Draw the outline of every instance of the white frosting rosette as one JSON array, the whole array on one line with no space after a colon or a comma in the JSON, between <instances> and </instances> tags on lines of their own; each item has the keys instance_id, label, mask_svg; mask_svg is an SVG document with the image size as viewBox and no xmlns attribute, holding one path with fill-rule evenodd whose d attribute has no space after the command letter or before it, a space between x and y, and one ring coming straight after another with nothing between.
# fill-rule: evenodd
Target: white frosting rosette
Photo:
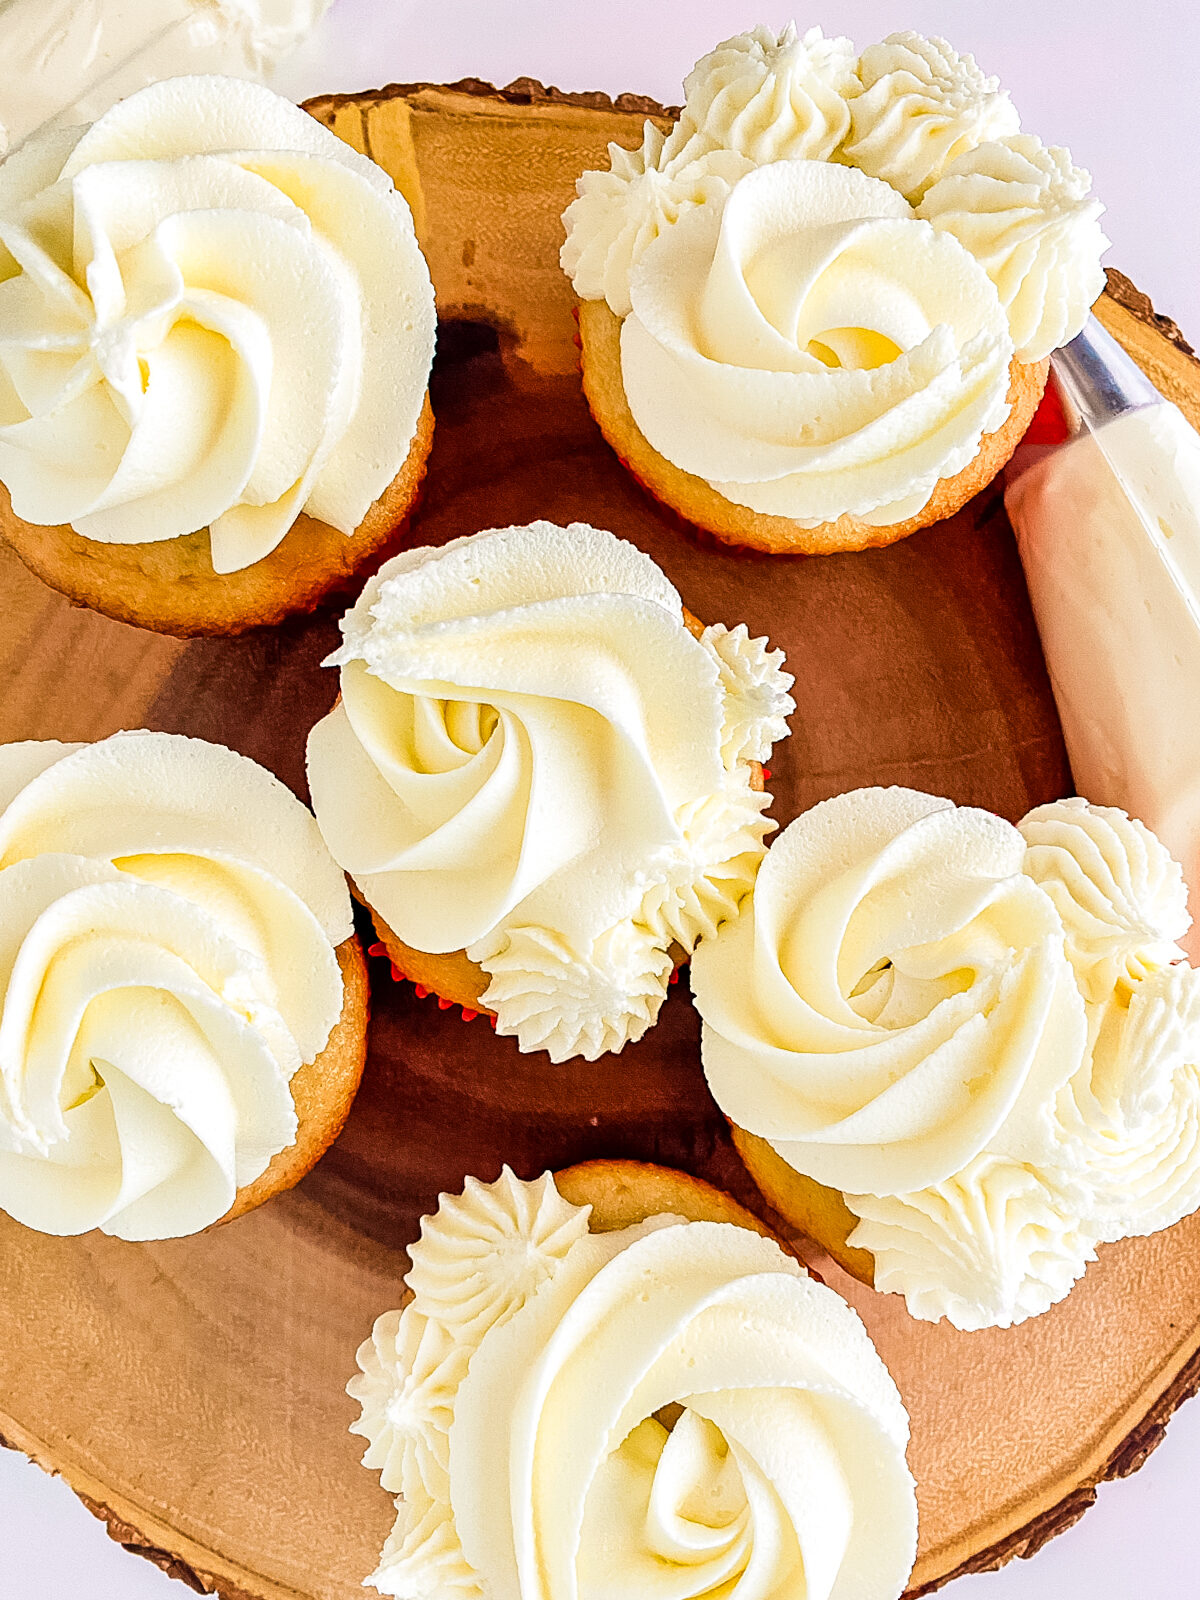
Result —
<instances>
[{"instance_id":1,"label":"white frosting rosette","mask_svg":"<svg viewBox=\"0 0 1200 1600\"><path fill-rule=\"evenodd\" d=\"M904 1456L909 1426L899 1395L855 1313L770 1240L730 1224L689 1223L667 1215L607 1235L587 1233L588 1208L565 1203L549 1176L523 1185L506 1172L495 1186L469 1184L467 1194L425 1221L409 1305L380 1319L358 1355L363 1374L348 1387L363 1409L355 1430L371 1441L365 1464L381 1468L385 1487L403 1486L396 1528L369 1583L395 1597L458 1594L465 1600L612 1600L680 1600L716 1593L733 1597L795 1596L797 1600L896 1600L915 1554L916 1504ZM437 1293L426 1290L435 1261Z\"/></svg>"},{"instance_id":2,"label":"white frosting rosette","mask_svg":"<svg viewBox=\"0 0 1200 1600\"><path fill-rule=\"evenodd\" d=\"M997 817L906 790L862 790L819 805L785 830L761 867L751 905L693 959L693 987L703 1018L704 1068L717 1101L736 1124L767 1140L796 1171L838 1191L859 1221L846 1243L873 1255L875 1287L902 1293L913 1315L966 1329L1011 1325L1044 1311L1066 1294L1103 1242L1168 1226L1200 1205L1200 975L1185 965L1176 940L1188 926L1180 870L1150 831L1120 812L1071 799L1035 809L1016 829Z\"/></svg>"},{"instance_id":3,"label":"white frosting rosette","mask_svg":"<svg viewBox=\"0 0 1200 1600\"><path fill-rule=\"evenodd\" d=\"M860 90L853 43L845 37L826 38L817 26L800 35L793 21L777 34L763 25L726 40L699 61L685 80L686 108L678 129L694 133L709 146L738 152L756 166L782 159L828 160L838 150L850 128L849 98Z\"/></svg>"},{"instance_id":4,"label":"white frosting rosette","mask_svg":"<svg viewBox=\"0 0 1200 1600\"><path fill-rule=\"evenodd\" d=\"M751 169L752 163L734 150L707 148L707 141L691 139L689 127L681 125L668 137L647 120L642 145L634 152L609 144L610 169L586 172L577 180L577 197L563 215L567 236L559 260L583 299L604 299L617 317L630 311L629 284L632 269L649 244L684 213L728 193L730 186Z\"/></svg>"},{"instance_id":5,"label":"white frosting rosette","mask_svg":"<svg viewBox=\"0 0 1200 1600\"><path fill-rule=\"evenodd\" d=\"M789 160L758 168L737 183L721 209L710 205L680 220L642 253L630 280L631 313L620 330L622 375L630 410L647 441L676 468L703 478L730 501L813 526L848 512L874 523L894 523L920 512L940 478L953 476L974 458L984 437L1007 419L1011 338L995 288L969 252L914 217L906 201L887 185L845 166Z\"/></svg>"},{"instance_id":6,"label":"white frosting rosette","mask_svg":"<svg viewBox=\"0 0 1200 1600\"><path fill-rule=\"evenodd\" d=\"M996 78L983 75L971 56L958 54L943 38L927 38L910 31L893 34L865 51L856 66L862 90L850 103L851 131L845 150L845 159L895 188L914 204L956 157L984 142L1019 132L1020 116Z\"/></svg>"},{"instance_id":7,"label":"white frosting rosette","mask_svg":"<svg viewBox=\"0 0 1200 1600\"><path fill-rule=\"evenodd\" d=\"M424 402L435 331L433 292L406 203L383 172L299 109L263 87L222 76L167 79L124 100L89 128L53 131L28 142L0 168L0 471L17 515L34 524L67 525L103 543L145 543L208 530L217 573L247 568L276 547L302 511L349 535L405 462Z\"/></svg>"},{"instance_id":8,"label":"white frosting rosette","mask_svg":"<svg viewBox=\"0 0 1200 1600\"><path fill-rule=\"evenodd\" d=\"M323 1050L343 1007L343 989L335 947L353 934L348 893L308 811L263 768L221 747L168 734L118 734L95 745L17 744L0 748L0 1207L29 1226L60 1235L100 1229L130 1240L189 1234L217 1220L297 1133L289 1080Z\"/></svg>"},{"instance_id":9,"label":"white frosting rosette","mask_svg":"<svg viewBox=\"0 0 1200 1600\"><path fill-rule=\"evenodd\" d=\"M924 196L917 214L958 239L986 269L1005 307L1019 361L1038 362L1079 333L1106 280L1100 259L1108 244L1098 220L1105 207L1090 193L1090 175L1072 164L1069 151L1061 147L1046 148L1034 135L1023 134L986 142L956 158Z\"/></svg>"},{"instance_id":10,"label":"white frosting rosette","mask_svg":"<svg viewBox=\"0 0 1200 1600\"><path fill-rule=\"evenodd\" d=\"M605 531L535 522L405 553L386 564L342 623L346 642L327 662L341 669L342 699L309 736L309 777L317 819L333 853L389 928L412 949L441 953L463 950L492 977L482 999L524 1049L546 1048L555 1060L619 1049L653 1023L666 991L675 943L688 949L738 909L762 856L768 797L750 788L751 767L784 732L792 705L780 655L738 630L713 625L697 640L687 629L679 596L649 557Z\"/></svg>"}]
</instances>

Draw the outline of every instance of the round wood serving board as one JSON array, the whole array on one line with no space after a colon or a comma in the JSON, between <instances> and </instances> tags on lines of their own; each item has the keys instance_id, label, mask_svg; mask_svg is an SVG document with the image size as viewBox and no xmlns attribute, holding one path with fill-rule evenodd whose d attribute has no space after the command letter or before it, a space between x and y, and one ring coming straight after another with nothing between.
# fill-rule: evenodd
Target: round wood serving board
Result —
<instances>
[{"instance_id":1,"label":"round wood serving board","mask_svg":"<svg viewBox=\"0 0 1200 1600\"><path fill-rule=\"evenodd\" d=\"M342 1391L376 1314L397 1304L418 1219L470 1172L491 1180L507 1160L522 1177L602 1154L663 1161L712 1179L760 1210L704 1085L686 980L673 990L658 1027L619 1057L558 1067L394 982L376 960L368 1072L343 1137L300 1188L239 1221L192 1239L134 1246L95 1235L66 1241L37 1235L0 1216L0 1435L65 1477L122 1538L204 1593L218 1588L227 1600L351 1600L374 1565L393 1512L347 1429L357 1410ZM318 102L309 109L388 169L412 202L444 320L432 393L438 431L412 540L429 544L505 522L587 520L635 540L663 565L694 612L771 635L796 675L794 732L773 758L775 814L781 825L818 799L866 783L906 783L1015 817L1070 788L1070 773L1000 492L988 490L955 519L885 550L807 560L747 556L701 545L638 492L601 441L580 397L569 288L557 267L561 214L580 170L603 163L608 139L635 145L649 101L557 96L525 83L499 94L482 85L408 88ZM1063 1305L1013 1331L970 1334L911 1321L899 1299L876 1295L821 1267L861 1310L911 1410L922 1535L911 1595L1035 1548L1089 1504L1095 1481L1140 1465L1177 1401L1195 1386L1200 1335L1200 1216L1155 1237L1107 1248ZM337 679L318 665L337 638L332 614L236 641L173 642L71 608L0 550L0 738L90 739L139 725L218 739L260 760L302 794L306 730L334 701ZM1099 313L1196 420L1200 373L1175 330L1115 274Z\"/></svg>"}]
</instances>

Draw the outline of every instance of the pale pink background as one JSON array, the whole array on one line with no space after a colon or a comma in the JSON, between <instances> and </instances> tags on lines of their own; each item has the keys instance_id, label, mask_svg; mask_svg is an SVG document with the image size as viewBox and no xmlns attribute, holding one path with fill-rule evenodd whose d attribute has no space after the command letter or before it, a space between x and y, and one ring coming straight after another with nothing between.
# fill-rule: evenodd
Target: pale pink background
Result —
<instances>
[{"instance_id":1,"label":"pale pink background","mask_svg":"<svg viewBox=\"0 0 1200 1600\"><path fill-rule=\"evenodd\" d=\"M944 34L1006 83L1028 127L1049 143L1065 143L1093 174L1095 189L1107 203L1110 257L1200 344L1200 175L1200 99L1194 77L1200 54L1200 8L1191 0L1137 6L1112 0L825 0L796 20L851 35L861 47L899 27ZM788 11L756 12L753 0L611 0L605 5L548 0L338 0L323 26L277 79L277 87L296 98L317 92L375 87L391 81L447 81L471 75L502 84L524 74L567 89L633 90L676 103L683 73L712 43L761 19L779 25ZM1195 1600L1200 1593L1200 1400L1180 1412L1160 1450L1134 1479L1101 1489L1098 1506L1030 1563L959 1582L946 1593L957 1600ZM15 1454L0 1451L0 1600L179 1600L187 1591L113 1545L60 1481L49 1480Z\"/></svg>"}]
</instances>

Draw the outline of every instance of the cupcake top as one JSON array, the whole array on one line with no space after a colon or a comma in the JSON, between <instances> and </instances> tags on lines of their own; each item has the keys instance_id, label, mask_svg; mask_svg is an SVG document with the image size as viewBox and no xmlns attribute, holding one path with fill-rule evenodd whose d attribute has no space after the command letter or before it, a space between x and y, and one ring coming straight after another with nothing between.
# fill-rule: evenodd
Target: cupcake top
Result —
<instances>
[{"instance_id":1,"label":"cupcake top","mask_svg":"<svg viewBox=\"0 0 1200 1600\"><path fill-rule=\"evenodd\" d=\"M673 965L672 946L689 949L733 914L749 889L770 827L752 767L786 731L791 679L764 642L718 623L690 632L678 594L648 556L606 531L538 522L407 552L384 565L343 622L344 644L326 662L341 669L341 701L310 735L308 761L314 808L326 841L370 905L405 944L430 953L464 950L492 980L482 999L525 1050L545 1048L555 1060L619 1049L655 1021Z\"/></svg>"},{"instance_id":2,"label":"cupcake top","mask_svg":"<svg viewBox=\"0 0 1200 1600\"><path fill-rule=\"evenodd\" d=\"M224 1216L235 1199L296 1136L297 1120L288 1082L323 1050L342 1011L343 987L335 947L352 936L349 895L308 811L269 772L222 747L174 735L124 732L90 746L40 742L0 746L0 1209L40 1231L69 1235L95 1228L131 1240L191 1234Z\"/></svg>"},{"instance_id":3,"label":"cupcake top","mask_svg":"<svg viewBox=\"0 0 1200 1600\"><path fill-rule=\"evenodd\" d=\"M1066 1293L1102 1241L1167 1226L1200 1205L1200 1169L1193 1130L1200 1077L1200 991L1175 942L1187 926L1182 876L1153 834L1121 813L1073 799L1037 809L1017 828L988 813L908 790L871 788L826 801L791 824L765 858L751 903L738 921L697 952L692 984L704 1021L704 1067L716 1099L735 1123L766 1139L794 1169L841 1193L859 1221L848 1242L875 1255L875 1287L903 1293L913 1314L965 1328L1011 1324L1044 1310Z\"/></svg>"},{"instance_id":4,"label":"cupcake top","mask_svg":"<svg viewBox=\"0 0 1200 1600\"><path fill-rule=\"evenodd\" d=\"M209 529L213 567L220 573L248 567L274 550L302 511L349 535L395 476L408 454L425 398L435 332L434 294L406 203L384 173L295 106L261 86L216 76L169 79L130 96L89 127L50 131L27 142L0 169L0 474L17 515L34 524L69 524L87 538L106 543L148 543Z\"/></svg>"},{"instance_id":5,"label":"cupcake top","mask_svg":"<svg viewBox=\"0 0 1200 1600\"><path fill-rule=\"evenodd\" d=\"M644 437L668 462L749 509L813 527L847 512L868 523L894 524L920 512L940 478L954 477L1007 418L1010 363L1036 363L1078 332L1103 283L1099 206L1068 153L1022 133L1008 94L943 40L899 33L857 56L849 41L789 27L777 35L762 26L724 42L688 74L684 110L667 138L650 122L639 153L610 146L611 172L584 174L566 214L562 264L583 300L605 300L622 324L621 369L630 410Z\"/></svg>"},{"instance_id":6,"label":"cupcake top","mask_svg":"<svg viewBox=\"0 0 1200 1600\"><path fill-rule=\"evenodd\" d=\"M915 1553L916 1504L904 1456L909 1426L899 1395L855 1313L771 1240L736 1226L661 1215L617 1232L590 1234L587 1208L566 1203L549 1175L524 1184L507 1171L491 1186L469 1179L462 1197L444 1197L413 1249L409 1304L378 1319L348 1390L363 1408L354 1430L370 1441L364 1462L398 1498L398 1521L370 1583L386 1595L459 1594L499 1600L543 1600L549 1596L697 1597L714 1592L797 1595L798 1600L896 1600Z\"/></svg>"}]
</instances>

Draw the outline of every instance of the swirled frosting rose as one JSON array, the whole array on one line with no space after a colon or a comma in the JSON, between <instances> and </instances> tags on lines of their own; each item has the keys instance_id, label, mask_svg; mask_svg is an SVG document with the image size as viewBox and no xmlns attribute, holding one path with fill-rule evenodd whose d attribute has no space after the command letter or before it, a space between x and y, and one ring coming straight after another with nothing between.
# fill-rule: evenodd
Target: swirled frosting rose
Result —
<instances>
[{"instance_id":1,"label":"swirled frosting rose","mask_svg":"<svg viewBox=\"0 0 1200 1600\"><path fill-rule=\"evenodd\" d=\"M265 770L221 747L166 734L136 733L82 746L29 742L0 749L0 1208L41 1231L70 1235L95 1228L132 1240L192 1233L226 1214L238 1189L253 1181L295 1136L297 1120L288 1083L298 1068L321 1053L342 1010L343 989L335 947L352 935L348 893L308 811Z\"/></svg>"},{"instance_id":2,"label":"swirled frosting rose","mask_svg":"<svg viewBox=\"0 0 1200 1600\"><path fill-rule=\"evenodd\" d=\"M144 543L209 529L214 569L227 573L251 565L275 548L302 510L349 535L397 473L409 451L425 396L435 329L433 292L406 204L385 174L296 107L263 87L217 76L168 79L121 102L89 128L54 131L28 142L0 168L0 470L17 515L35 524L67 524L100 543Z\"/></svg>"},{"instance_id":3,"label":"swirled frosting rose","mask_svg":"<svg viewBox=\"0 0 1200 1600\"><path fill-rule=\"evenodd\" d=\"M838 1190L859 1221L848 1243L873 1255L875 1287L903 1293L913 1314L967 1328L1016 1323L1062 1299L1102 1242L1167 1226L1200 1205L1200 982L1174 941L1187 927L1181 873L1152 833L1120 812L1072 799L1033 810L1017 829L989 814L905 790L864 790L821 804L787 829L764 860L750 907L693 959L693 987L705 1021L703 1051L710 1087L733 1122L766 1139L794 1169Z\"/></svg>"},{"instance_id":4,"label":"swirled frosting rose","mask_svg":"<svg viewBox=\"0 0 1200 1600\"><path fill-rule=\"evenodd\" d=\"M630 282L631 313L621 330L622 376L630 409L645 438L669 462L751 509L815 525L849 512L885 525L918 513L941 477L953 476L976 456L982 436L1001 427L1007 417L1011 339L995 288L969 252L914 217L906 201L890 187L851 168L820 162L784 161L757 168L735 186L719 212L713 205L693 212L657 238L639 258Z\"/></svg>"},{"instance_id":5,"label":"swirled frosting rose","mask_svg":"<svg viewBox=\"0 0 1200 1600\"><path fill-rule=\"evenodd\" d=\"M1106 286L1100 259L1108 244L1097 221L1105 208L1090 193L1090 174L1072 164L1069 152L1061 147L1046 148L1036 136L1024 134L986 142L954 159L921 201L917 214L958 239L986 269L1006 310L1018 360L1037 363L1079 332L1091 306Z\"/></svg>"},{"instance_id":6,"label":"swirled frosting rose","mask_svg":"<svg viewBox=\"0 0 1200 1600\"><path fill-rule=\"evenodd\" d=\"M309 775L315 811L328 844L374 910L406 945L428 952L464 951L491 976L483 1001L525 1049L546 1048L555 1060L618 1049L654 1022L672 968L671 945L690 947L734 912L748 890L762 852L769 798L750 788L751 768L785 732L791 703L780 654L719 623L692 637L677 593L649 557L606 531L538 522L405 553L384 566L343 622L344 644L326 663L340 667L342 700L309 736Z\"/></svg>"},{"instance_id":7,"label":"swirled frosting rose","mask_svg":"<svg viewBox=\"0 0 1200 1600\"><path fill-rule=\"evenodd\" d=\"M865 51L856 66L862 90L850 101L851 130L844 157L871 175L888 182L914 204L956 157L984 142L1019 132L1019 115L996 78L982 73L971 56L958 54L943 38L928 38L911 31L893 34Z\"/></svg>"},{"instance_id":8,"label":"swirled frosting rose","mask_svg":"<svg viewBox=\"0 0 1200 1600\"><path fill-rule=\"evenodd\" d=\"M750 912L695 953L692 985L705 1020L704 1067L715 1097L734 1122L768 1139L792 1166L841 1191L887 1193L914 1190L954 1175L981 1151L1036 1140L1045 1107L1082 1061L1086 1043L1085 1013L1065 951L1062 923L1050 900L1022 871L1026 845L1016 828L989 813L903 789L872 789L825 801L789 826L762 864Z\"/></svg>"},{"instance_id":9,"label":"swirled frosting rose","mask_svg":"<svg viewBox=\"0 0 1200 1600\"><path fill-rule=\"evenodd\" d=\"M506 1172L494 1186L468 1182L467 1193L424 1221L409 1305L380 1319L358 1355L362 1374L348 1386L363 1408L355 1429L371 1442L365 1461L400 1499L397 1525L369 1582L386 1595L449 1594L498 1600L585 1600L792 1596L799 1600L894 1600L904 1585L915 1551L916 1501L904 1458L908 1427L900 1397L854 1312L771 1241L729 1224L689 1223L668 1215L607 1235L587 1233L588 1209L565 1203L548 1177L523 1185Z\"/></svg>"}]
</instances>

